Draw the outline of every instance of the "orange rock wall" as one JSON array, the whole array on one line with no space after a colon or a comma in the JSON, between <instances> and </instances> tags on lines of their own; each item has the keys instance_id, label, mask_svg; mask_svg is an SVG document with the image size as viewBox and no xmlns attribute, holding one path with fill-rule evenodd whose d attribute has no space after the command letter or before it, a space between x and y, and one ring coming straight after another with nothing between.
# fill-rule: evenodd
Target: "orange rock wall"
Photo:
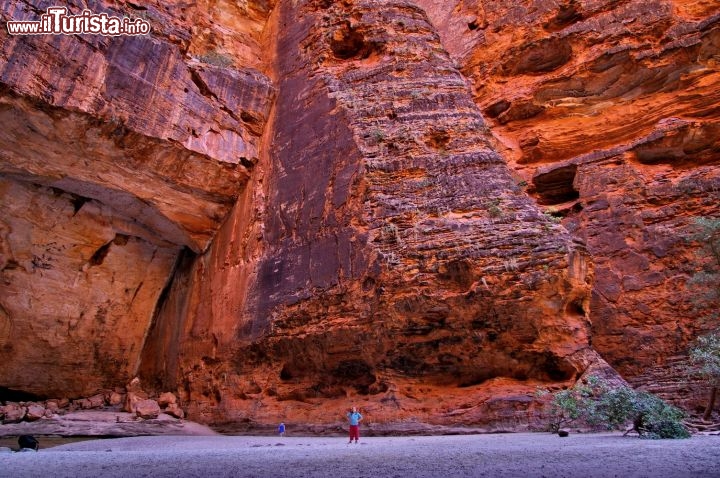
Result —
<instances>
[{"instance_id":1,"label":"orange rock wall","mask_svg":"<svg viewBox=\"0 0 720 478\"><path fill-rule=\"evenodd\" d=\"M719 100L720 5L712 1L532 1L526 2L454 1L441 3L419 0L439 29L444 44L474 86L475 101L482 109L503 153L539 204L560 217L572 235L586 244L596 266L591 312L593 346L630 381L646 385L668 359L667 380L684 381L680 367L669 367L684 356L688 342L709 325L697 321L704 311L695 309L697 292L685 284L700 266L686 239L692 216L719 216L720 111Z\"/></svg>"},{"instance_id":2,"label":"orange rock wall","mask_svg":"<svg viewBox=\"0 0 720 478\"><path fill-rule=\"evenodd\" d=\"M91 11L143 17L153 25L150 36L109 38L85 36L0 37L0 204L5 212L0 218L0 386L43 395L89 395L99 388L125 384L135 373L156 390L176 389L191 418L232 427L285 422L335 424L353 401L378 423L406 421L519 429L538 422L534 387L565 385L589 370L613 375L603 358L630 380L648 387L669 356L676 371L688 342L700 331L686 283L693 272L693 245L682 241L693 215L718 215L718 48L720 9L714 1L452 1L306 0L273 2L208 0L190 5L176 2L83 2ZM2 19L35 18L44 10L13 1L3 4Z\"/></svg>"},{"instance_id":3,"label":"orange rock wall","mask_svg":"<svg viewBox=\"0 0 720 478\"><path fill-rule=\"evenodd\" d=\"M194 267L187 323L171 313L163 317L165 330L183 328L177 384L192 416L201 420L270 423L280 419L308 423L334 423L350 401L357 401L379 421L400 421L410 416L440 424L528 423L536 385L572 380L593 364L604 364L588 346L591 269L584 250L575 246L565 231L524 193L490 142L491 137L462 75L456 70L421 8L406 4L300 2L279 6L276 71L278 95L268 134L268 149L253 174L259 192L240 203L209 251ZM467 401L484 404L466 414L457 411Z\"/></svg>"},{"instance_id":4,"label":"orange rock wall","mask_svg":"<svg viewBox=\"0 0 720 478\"><path fill-rule=\"evenodd\" d=\"M225 4L208 4L200 11L170 4L148 3L143 7L132 3L68 2L72 13L85 7L115 16L141 16L153 24L153 35L136 37L66 36L1 36L0 44L0 204L4 212L0 218L0 362L0 386L46 396L88 396L100 388L121 386L140 371L141 353L178 270L209 246L216 232L242 191L258 158L259 140L275 93L269 79L258 70L259 46L254 21L261 12L250 7L244 14L243 29L235 31L221 19L241 18ZM35 19L44 9L31 7L25 2L4 2L2 19ZM221 46L208 39L221 33L224 39ZM237 62L239 69L222 63Z\"/></svg>"}]
</instances>

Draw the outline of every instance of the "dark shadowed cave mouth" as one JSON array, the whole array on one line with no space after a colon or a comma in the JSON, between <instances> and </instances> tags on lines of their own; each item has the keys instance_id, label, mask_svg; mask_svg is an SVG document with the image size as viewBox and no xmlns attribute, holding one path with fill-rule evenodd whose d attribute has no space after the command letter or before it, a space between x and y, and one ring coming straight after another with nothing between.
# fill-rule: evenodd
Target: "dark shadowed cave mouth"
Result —
<instances>
[{"instance_id":1,"label":"dark shadowed cave mouth","mask_svg":"<svg viewBox=\"0 0 720 478\"><path fill-rule=\"evenodd\" d=\"M579 199L579 193L574 184L577 171L577 165L573 164L553 168L548 171L540 173L533 178L533 190L529 191L535 193L538 204L546 206L565 203Z\"/></svg>"},{"instance_id":2,"label":"dark shadowed cave mouth","mask_svg":"<svg viewBox=\"0 0 720 478\"><path fill-rule=\"evenodd\" d=\"M20 390L16 390L5 387L0 386L0 402L19 402L42 401L47 399L48 397L42 395L38 395L24 391Z\"/></svg>"}]
</instances>

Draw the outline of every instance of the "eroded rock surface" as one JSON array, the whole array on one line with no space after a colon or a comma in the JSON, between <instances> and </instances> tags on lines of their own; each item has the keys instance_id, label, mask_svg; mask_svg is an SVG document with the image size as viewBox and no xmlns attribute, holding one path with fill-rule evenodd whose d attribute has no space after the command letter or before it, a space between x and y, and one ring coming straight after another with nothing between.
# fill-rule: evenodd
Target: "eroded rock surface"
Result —
<instances>
[{"instance_id":1,"label":"eroded rock surface","mask_svg":"<svg viewBox=\"0 0 720 478\"><path fill-rule=\"evenodd\" d=\"M380 423L414 420L440 426L485 425L493 429L518 429L539 424L535 386L561 387L588 373L614 375L601 356L632 382L652 389L669 355L675 368L690 340L700 332L686 284L693 271L693 245L683 241L692 215L718 215L718 43L720 11L715 1L450 1L308 0L227 2L208 0L191 4L82 2L93 11L144 17L154 27L150 36L109 38L88 36L0 37L0 206L0 358L0 386L48 396L88 396L140 374L150 389L175 391L191 418L230 427L264 425L282 420L333 426L353 402ZM4 2L2 19L36 18L48 5ZM42 370L30 378L23 370Z\"/></svg>"},{"instance_id":2,"label":"eroded rock surface","mask_svg":"<svg viewBox=\"0 0 720 478\"><path fill-rule=\"evenodd\" d=\"M105 37L94 35L1 36L0 47L0 202L3 212L0 218L0 353L2 386L45 396L86 396L101 388L128 381L138 370L141 352L165 287L182 260L206 249L245 185L258 155L258 145L275 91L271 83L248 59L250 45L259 53L254 31L239 31L226 24L212 25L212 18L223 13L209 5L193 27L176 7L122 3L112 6L99 2L68 2L72 14L86 8L114 16L143 15L154 27L152 35L132 37ZM36 19L50 5L11 1L2 3L2 19ZM216 33L218 28L226 33L222 47L193 32ZM244 13L248 20L259 13L252 9Z\"/></svg>"},{"instance_id":3,"label":"eroded rock surface","mask_svg":"<svg viewBox=\"0 0 720 478\"><path fill-rule=\"evenodd\" d=\"M437 27L446 46L474 86L474 97L488 121L502 151L529 191L547 211L561 218L571 234L585 243L596 267L591 312L593 346L631 382L646 385L664 365L674 377L674 389L686 378L674 371L677 360L666 362L667 358L685 355L688 342L708 327L697 319L705 312L697 309L697 292L686 282L700 267L686 238L691 235L692 217L720 215L718 177L720 116L719 97L720 5L712 1L545 1L515 2L469 1L434 2L419 0Z\"/></svg>"},{"instance_id":4,"label":"eroded rock surface","mask_svg":"<svg viewBox=\"0 0 720 478\"><path fill-rule=\"evenodd\" d=\"M189 288L200 292L179 308L192 311L185 323L168 313L158 327L188 330L176 368L191 415L219 419L271 421L280 415L311 422L333 422L350 400L356 400L380 420L399 420L409 416L441 423L528 423L534 405L532 395L537 384L569 382L602 360L590 349L588 311L592 271L583 248L519 188L503 160L490 144L491 136L466 82L440 44L439 37L422 10L408 2L365 2L342 3L302 2L280 6L277 75L279 79L272 142L263 170L262 229L251 229L262 237L255 253L232 259L239 234L220 233L208 258L196 267ZM247 285L247 293L210 280L214 270Z\"/></svg>"}]
</instances>

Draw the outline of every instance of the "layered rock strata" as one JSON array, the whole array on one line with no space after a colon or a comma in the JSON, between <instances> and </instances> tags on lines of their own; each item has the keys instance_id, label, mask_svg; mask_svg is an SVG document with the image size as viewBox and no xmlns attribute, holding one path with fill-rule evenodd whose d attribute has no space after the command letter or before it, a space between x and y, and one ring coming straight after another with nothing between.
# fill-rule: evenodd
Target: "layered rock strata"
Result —
<instances>
[{"instance_id":1,"label":"layered rock strata","mask_svg":"<svg viewBox=\"0 0 720 478\"><path fill-rule=\"evenodd\" d=\"M529 423L535 385L569 382L602 360L590 349L588 311L592 273L582 246L575 243L555 219L543 213L523 191L491 144L489 130L472 98L469 85L454 66L423 11L410 2L358 2L286 2L279 7L277 53L278 95L267 162L259 162L257 184L262 187L261 227L221 232L208 256L196 266L186 288L195 291L189 300L172 308L191 311L185 320L169 313L159 327L188 330L176 367L191 416L208 420L285 420L335 422L350 399L357 401L378 420L400 420L412 416L441 423ZM216 274L247 286L247 293L210 279ZM238 216L225 226L243 227ZM239 242L248 247L236 258ZM172 346L159 338L163 350ZM247 246L257 239L262 246Z\"/></svg>"},{"instance_id":2,"label":"layered rock strata","mask_svg":"<svg viewBox=\"0 0 720 478\"><path fill-rule=\"evenodd\" d=\"M138 6L130 3L109 7L101 2L68 2L71 14L86 8L114 16L141 15L153 24L153 35L130 37L105 37L94 35L1 36L0 48L0 204L4 212L0 218L0 354L0 383L5 387L45 396L84 396L129 380L138 370L142 348L164 290L179 265L206 249L245 185L258 155L258 144L274 93L270 79L252 67L232 68L209 59L202 36L192 39L193 29L178 21L179 13L158 5ZM2 19L35 20L53 3L35 5L11 1L2 3ZM234 58L247 58L239 46Z\"/></svg>"},{"instance_id":3,"label":"layered rock strata","mask_svg":"<svg viewBox=\"0 0 720 478\"><path fill-rule=\"evenodd\" d=\"M697 268L687 236L692 215L718 216L718 5L712 1L396 1L203 1L194 3L68 2L69 9L142 17L153 25L152 35L135 37L64 36L0 37L0 281L0 386L44 396L80 397L123 384L138 373L154 391L176 390L192 418L212 423L337 423L353 401L375 422L419 421L448 425L486 425L494 429L518 429L538 422L535 386L564 386L584 373L612 374L595 349L635 384L695 403L678 384L687 343L702 330L687 281ZM5 1L0 9L3 20L36 19L52 2Z\"/></svg>"},{"instance_id":4,"label":"layered rock strata","mask_svg":"<svg viewBox=\"0 0 720 478\"><path fill-rule=\"evenodd\" d=\"M561 218L571 234L585 242L596 266L591 313L593 346L632 383L646 384L665 366L667 357L686 357L688 342L712 325L698 320L714 305L699 305L698 290L686 283L702 266L687 238L692 235L692 217L703 216L720 217L720 190L718 180L720 118L719 101L720 4L710 1L534 1L519 3L465 0L439 3L420 0L438 29L445 45L474 86L474 97L488 121L505 157L541 206ZM675 378L675 387L683 387L684 375L672 372L683 359L667 362L667 373Z\"/></svg>"}]
</instances>

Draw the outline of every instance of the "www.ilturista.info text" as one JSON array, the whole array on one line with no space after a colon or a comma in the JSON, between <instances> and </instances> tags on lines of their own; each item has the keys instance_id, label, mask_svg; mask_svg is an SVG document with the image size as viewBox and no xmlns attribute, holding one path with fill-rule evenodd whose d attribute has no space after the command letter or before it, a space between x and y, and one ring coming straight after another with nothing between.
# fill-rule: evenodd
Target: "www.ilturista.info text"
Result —
<instances>
[{"instance_id":1,"label":"www.ilturista.info text","mask_svg":"<svg viewBox=\"0 0 720 478\"><path fill-rule=\"evenodd\" d=\"M40 15L40 21L21 21L11 20L7 22L8 34L16 35L65 34L69 35L80 34L97 34L107 36L132 35L144 35L150 33L150 23L140 18L132 19L125 17L117 17L111 16L106 13L95 14L88 10L84 10L78 15L68 15L67 7L50 7L45 14Z\"/></svg>"}]
</instances>

